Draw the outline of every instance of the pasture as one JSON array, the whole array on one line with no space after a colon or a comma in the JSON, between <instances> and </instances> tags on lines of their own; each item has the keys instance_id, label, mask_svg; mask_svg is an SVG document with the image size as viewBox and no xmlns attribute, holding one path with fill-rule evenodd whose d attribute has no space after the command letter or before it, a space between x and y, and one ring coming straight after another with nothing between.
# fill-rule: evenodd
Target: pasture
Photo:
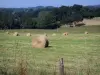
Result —
<instances>
[{"instance_id":1,"label":"pasture","mask_svg":"<svg viewBox=\"0 0 100 75\"><path fill-rule=\"evenodd\" d=\"M62 58L64 59L65 73L67 75L100 75L100 25L96 26L87 26L71 28L60 28L57 30L45 30L39 29L24 29L16 30L18 29L13 30L0 30L0 75L20 75L22 74L19 74L20 67L23 66L25 70L26 73L22 75L60 75L59 74L59 59ZM48 48L42 49L32 48L32 38L40 34L44 34L45 32L48 36L49 41L50 43ZM13 33L17 31L20 35L21 36L13 36ZM65 32L67 32L70 34L66 36L61 35ZM31 36L26 36L27 33L31 33L33 35ZM84 34L84 33L86 31L90 34ZM57 34L54 36L52 36L53 33ZM7 31L11 34L6 34Z\"/></svg>"}]
</instances>

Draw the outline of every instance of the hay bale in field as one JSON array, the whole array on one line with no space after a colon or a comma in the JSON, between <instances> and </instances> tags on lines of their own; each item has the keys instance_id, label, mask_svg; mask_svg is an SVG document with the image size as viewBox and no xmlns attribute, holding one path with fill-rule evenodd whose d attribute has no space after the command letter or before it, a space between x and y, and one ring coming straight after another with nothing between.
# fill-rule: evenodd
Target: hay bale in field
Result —
<instances>
[{"instance_id":1,"label":"hay bale in field","mask_svg":"<svg viewBox=\"0 0 100 75\"><path fill-rule=\"evenodd\" d=\"M62 34L65 36L68 35L68 32L66 32Z\"/></svg>"},{"instance_id":2,"label":"hay bale in field","mask_svg":"<svg viewBox=\"0 0 100 75\"><path fill-rule=\"evenodd\" d=\"M32 40L32 47L35 48L45 48L49 46L49 42L47 38L47 36L43 35L41 35L37 37Z\"/></svg>"},{"instance_id":3,"label":"hay bale in field","mask_svg":"<svg viewBox=\"0 0 100 75\"><path fill-rule=\"evenodd\" d=\"M46 32L45 34L44 32L44 36L47 36Z\"/></svg>"},{"instance_id":4,"label":"hay bale in field","mask_svg":"<svg viewBox=\"0 0 100 75\"><path fill-rule=\"evenodd\" d=\"M6 32L6 34L9 34L9 32Z\"/></svg>"},{"instance_id":5,"label":"hay bale in field","mask_svg":"<svg viewBox=\"0 0 100 75\"><path fill-rule=\"evenodd\" d=\"M87 30L86 32L85 30L85 34L88 34Z\"/></svg>"},{"instance_id":6,"label":"hay bale in field","mask_svg":"<svg viewBox=\"0 0 100 75\"><path fill-rule=\"evenodd\" d=\"M14 32L13 36L19 36L18 32Z\"/></svg>"},{"instance_id":7,"label":"hay bale in field","mask_svg":"<svg viewBox=\"0 0 100 75\"><path fill-rule=\"evenodd\" d=\"M31 33L27 33L26 36L31 36Z\"/></svg>"},{"instance_id":8,"label":"hay bale in field","mask_svg":"<svg viewBox=\"0 0 100 75\"><path fill-rule=\"evenodd\" d=\"M52 36L56 36L55 32L54 34L53 32Z\"/></svg>"}]
</instances>

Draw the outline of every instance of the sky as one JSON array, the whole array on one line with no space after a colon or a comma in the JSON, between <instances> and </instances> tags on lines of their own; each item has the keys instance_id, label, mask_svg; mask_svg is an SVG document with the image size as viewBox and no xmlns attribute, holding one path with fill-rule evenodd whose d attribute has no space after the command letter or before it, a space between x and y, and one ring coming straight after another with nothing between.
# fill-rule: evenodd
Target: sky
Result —
<instances>
[{"instance_id":1,"label":"sky","mask_svg":"<svg viewBox=\"0 0 100 75\"><path fill-rule=\"evenodd\" d=\"M100 0L0 0L0 7L13 8L27 7L31 7L42 6L54 6L58 7L63 5L68 6L70 6L74 4L88 5L96 5L100 4Z\"/></svg>"}]
</instances>

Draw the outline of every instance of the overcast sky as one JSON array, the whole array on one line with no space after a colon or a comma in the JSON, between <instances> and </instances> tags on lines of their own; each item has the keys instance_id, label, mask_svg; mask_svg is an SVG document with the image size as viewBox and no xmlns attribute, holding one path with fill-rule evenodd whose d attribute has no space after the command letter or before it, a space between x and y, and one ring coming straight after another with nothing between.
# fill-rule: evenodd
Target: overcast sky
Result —
<instances>
[{"instance_id":1,"label":"overcast sky","mask_svg":"<svg viewBox=\"0 0 100 75\"><path fill-rule=\"evenodd\" d=\"M29 7L42 6L57 6L57 7L62 5L66 5L67 6L75 4L88 5L95 5L100 4L100 0L0 0L0 7L8 7L6 8L11 7L17 7L15 8L23 7Z\"/></svg>"}]
</instances>

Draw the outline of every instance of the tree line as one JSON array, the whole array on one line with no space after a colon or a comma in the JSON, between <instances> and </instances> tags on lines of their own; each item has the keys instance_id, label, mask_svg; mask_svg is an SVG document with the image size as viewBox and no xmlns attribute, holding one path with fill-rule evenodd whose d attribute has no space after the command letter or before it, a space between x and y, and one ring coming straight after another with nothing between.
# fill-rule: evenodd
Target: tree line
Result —
<instances>
[{"instance_id":1,"label":"tree line","mask_svg":"<svg viewBox=\"0 0 100 75\"><path fill-rule=\"evenodd\" d=\"M45 7L41 6L36 7L24 8L0 8L0 29L37 29L35 28L40 29L54 29L59 27L64 24L67 24L75 22L81 21L85 18L91 19L92 18L96 17L100 17L100 8L96 8L85 6L74 4L76 5L71 6L67 6L55 7L49 6Z\"/></svg>"}]
</instances>

